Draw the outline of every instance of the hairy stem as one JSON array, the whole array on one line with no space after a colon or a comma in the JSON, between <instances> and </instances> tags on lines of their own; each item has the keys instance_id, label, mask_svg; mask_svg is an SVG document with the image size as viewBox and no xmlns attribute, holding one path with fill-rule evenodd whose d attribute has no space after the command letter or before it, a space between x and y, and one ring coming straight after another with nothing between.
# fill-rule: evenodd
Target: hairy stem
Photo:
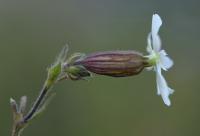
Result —
<instances>
[{"instance_id":1,"label":"hairy stem","mask_svg":"<svg viewBox=\"0 0 200 136\"><path fill-rule=\"evenodd\" d=\"M62 69L63 64L66 59L67 50L67 46L65 46L61 52L56 60L56 62L48 68L48 73L47 78L40 92L33 105L27 114L24 113L26 106L27 101L27 97L25 96L21 97L20 103L19 106L15 100L11 98L10 100L10 104L12 109L13 115L13 123L12 136L20 136L20 135L24 128L28 125L31 120L45 109L45 107L49 101L49 99L52 97L46 97L47 94L51 88L55 85L62 75Z\"/></svg>"},{"instance_id":2,"label":"hairy stem","mask_svg":"<svg viewBox=\"0 0 200 136\"><path fill-rule=\"evenodd\" d=\"M46 87L46 83L40 92L34 103L29 112L25 115L22 114L24 113L17 112L13 112L14 120L12 132L12 136L20 136L21 131L22 132L26 125L28 125L29 122L40 108L40 104L41 105L44 100L45 102L45 98L49 89L51 88L47 86Z\"/></svg>"},{"instance_id":3,"label":"hairy stem","mask_svg":"<svg viewBox=\"0 0 200 136\"><path fill-rule=\"evenodd\" d=\"M35 112L36 112L39 107L41 103L45 97L49 89L47 86L44 86L36 100L30 111L28 113L24 118L24 122L28 122L33 116Z\"/></svg>"}]
</instances>

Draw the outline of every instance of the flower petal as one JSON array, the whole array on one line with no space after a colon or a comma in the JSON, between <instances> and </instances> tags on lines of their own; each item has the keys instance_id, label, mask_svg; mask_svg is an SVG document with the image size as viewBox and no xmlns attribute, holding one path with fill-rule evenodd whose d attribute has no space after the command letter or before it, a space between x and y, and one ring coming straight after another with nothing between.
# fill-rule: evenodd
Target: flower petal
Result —
<instances>
[{"instance_id":1,"label":"flower petal","mask_svg":"<svg viewBox=\"0 0 200 136\"><path fill-rule=\"evenodd\" d=\"M173 66L173 60L168 57L166 52L164 51L166 50L161 50L159 54L160 54L160 64L163 70L167 71L167 70Z\"/></svg>"},{"instance_id":2,"label":"flower petal","mask_svg":"<svg viewBox=\"0 0 200 136\"><path fill-rule=\"evenodd\" d=\"M153 42L153 49L158 52L159 51L161 50L161 40L159 36L160 35L155 35L153 36L152 34L153 39L152 37L153 41L152 44Z\"/></svg>"},{"instance_id":3,"label":"flower petal","mask_svg":"<svg viewBox=\"0 0 200 136\"><path fill-rule=\"evenodd\" d=\"M153 50L152 47L151 43L152 43L151 33L149 33L147 39L147 49L146 47L147 52L151 54Z\"/></svg>"},{"instance_id":4,"label":"flower petal","mask_svg":"<svg viewBox=\"0 0 200 136\"><path fill-rule=\"evenodd\" d=\"M156 79L157 91L157 95L160 95L161 94L160 90L158 86L158 80L159 80L157 76L159 74L161 74L161 68L159 64L158 64L154 67L154 71L156 72Z\"/></svg>"},{"instance_id":5,"label":"flower petal","mask_svg":"<svg viewBox=\"0 0 200 136\"><path fill-rule=\"evenodd\" d=\"M161 73L162 72L157 71L156 74L157 84L158 94L160 94L164 102L167 106L170 106L171 104L169 97L169 95L173 93L175 91L168 87L168 86L166 81Z\"/></svg>"},{"instance_id":6,"label":"flower petal","mask_svg":"<svg viewBox=\"0 0 200 136\"><path fill-rule=\"evenodd\" d=\"M152 17L152 28L151 32L152 30L152 35L157 35L160 28L162 24L162 21L159 15L158 14L154 14Z\"/></svg>"},{"instance_id":7,"label":"flower petal","mask_svg":"<svg viewBox=\"0 0 200 136\"><path fill-rule=\"evenodd\" d=\"M154 14L152 18L152 28L151 32L152 36L152 39L153 43L152 41L153 47L153 48L155 51L159 51L161 48L161 42L160 38L158 34L160 28L162 24L162 21L159 15L158 14Z\"/></svg>"}]
</instances>

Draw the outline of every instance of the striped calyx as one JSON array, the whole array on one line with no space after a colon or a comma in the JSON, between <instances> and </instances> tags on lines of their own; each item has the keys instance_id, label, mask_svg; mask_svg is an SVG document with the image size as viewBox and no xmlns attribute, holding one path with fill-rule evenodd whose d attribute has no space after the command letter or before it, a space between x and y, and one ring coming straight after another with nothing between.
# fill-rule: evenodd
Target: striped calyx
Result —
<instances>
[{"instance_id":1,"label":"striped calyx","mask_svg":"<svg viewBox=\"0 0 200 136\"><path fill-rule=\"evenodd\" d=\"M88 55L83 58L78 60L74 62L74 65L81 66L82 66L89 71L97 74L110 76L115 77L123 77L135 75L139 74L144 68L144 67L148 66L148 63L145 57L140 53L133 51L107 51L105 52L99 52Z\"/></svg>"}]
</instances>

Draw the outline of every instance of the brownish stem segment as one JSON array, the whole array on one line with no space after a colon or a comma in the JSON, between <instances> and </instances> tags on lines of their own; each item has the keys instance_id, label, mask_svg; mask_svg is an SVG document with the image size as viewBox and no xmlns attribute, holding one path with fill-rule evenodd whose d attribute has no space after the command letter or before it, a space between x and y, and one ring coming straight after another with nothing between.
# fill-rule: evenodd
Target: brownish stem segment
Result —
<instances>
[{"instance_id":1,"label":"brownish stem segment","mask_svg":"<svg viewBox=\"0 0 200 136\"><path fill-rule=\"evenodd\" d=\"M12 136L20 136L20 132L21 133L19 128L17 124L15 124L13 125Z\"/></svg>"},{"instance_id":2,"label":"brownish stem segment","mask_svg":"<svg viewBox=\"0 0 200 136\"><path fill-rule=\"evenodd\" d=\"M43 88L40 92L37 98L29 112L25 115L24 115L18 111L17 112L13 111L13 119L14 121L12 131L12 136L20 136L21 131L25 128L26 125L28 125L28 123L33 117L37 111L38 111L41 104L45 98L49 89L51 88L49 86L48 88L45 84Z\"/></svg>"}]
</instances>

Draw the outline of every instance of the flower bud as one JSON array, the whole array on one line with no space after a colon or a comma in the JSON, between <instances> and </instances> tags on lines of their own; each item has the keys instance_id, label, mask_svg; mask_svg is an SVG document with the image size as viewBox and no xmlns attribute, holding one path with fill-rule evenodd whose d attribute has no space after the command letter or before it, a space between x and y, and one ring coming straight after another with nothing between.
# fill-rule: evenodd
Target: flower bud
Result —
<instances>
[{"instance_id":1,"label":"flower bud","mask_svg":"<svg viewBox=\"0 0 200 136\"><path fill-rule=\"evenodd\" d=\"M85 56L85 57L74 62L75 65L80 65L82 66L89 71L97 74L110 76L115 77L123 77L135 75L139 74L144 68L147 64L146 58L141 54L137 52L133 51L110 51L108 52L102 52L94 53L90 55Z\"/></svg>"}]
</instances>

